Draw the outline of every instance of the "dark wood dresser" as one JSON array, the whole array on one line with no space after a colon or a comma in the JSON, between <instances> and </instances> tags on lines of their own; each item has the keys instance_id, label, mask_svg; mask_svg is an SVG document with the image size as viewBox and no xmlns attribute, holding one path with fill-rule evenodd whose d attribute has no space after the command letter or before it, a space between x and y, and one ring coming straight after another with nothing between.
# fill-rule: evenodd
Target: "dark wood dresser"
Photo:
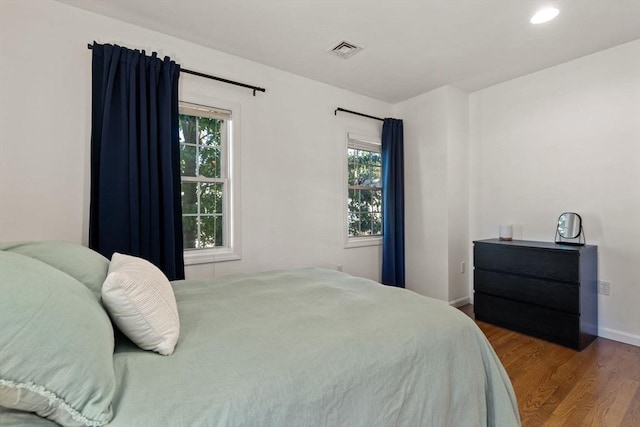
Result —
<instances>
[{"instance_id":1,"label":"dark wood dresser","mask_svg":"<svg viewBox=\"0 0 640 427\"><path fill-rule=\"evenodd\" d=\"M545 242L489 239L474 241L474 310L476 319L497 325L579 350L583 349L596 338L598 321L597 300L597 246L590 245L580 246L562 245Z\"/></svg>"}]
</instances>

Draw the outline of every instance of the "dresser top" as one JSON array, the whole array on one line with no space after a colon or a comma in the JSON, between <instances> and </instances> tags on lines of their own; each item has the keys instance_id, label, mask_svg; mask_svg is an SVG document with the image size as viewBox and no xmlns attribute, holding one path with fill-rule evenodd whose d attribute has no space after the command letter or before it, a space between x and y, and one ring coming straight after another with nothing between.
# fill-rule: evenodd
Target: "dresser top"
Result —
<instances>
[{"instance_id":1,"label":"dresser top","mask_svg":"<svg viewBox=\"0 0 640 427\"><path fill-rule=\"evenodd\" d=\"M579 252L583 250L594 248L597 246L593 245L585 245L579 246L575 245L559 244L552 242L529 241L525 240L519 240L505 241L494 238L493 239L477 240L472 243L491 244L495 244L507 246L518 247L537 248L541 249L560 250L572 252Z\"/></svg>"}]
</instances>

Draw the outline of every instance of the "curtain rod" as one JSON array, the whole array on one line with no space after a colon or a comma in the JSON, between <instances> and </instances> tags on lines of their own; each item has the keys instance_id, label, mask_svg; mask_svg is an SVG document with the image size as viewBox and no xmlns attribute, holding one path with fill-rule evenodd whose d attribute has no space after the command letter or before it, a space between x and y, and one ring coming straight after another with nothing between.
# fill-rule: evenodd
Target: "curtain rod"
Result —
<instances>
[{"instance_id":1,"label":"curtain rod","mask_svg":"<svg viewBox=\"0 0 640 427\"><path fill-rule=\"evenodd\" d=\"M383 120L385 119L377 117L357 112L345 109L339 107L334 111L334 116L335 114L336 116L338 111L352 114L364 117L381 121L385 121Z\"/></svg>"},{"instance_id":2,"label":"curtain rod","mask_svg":"<svg viewBox=\"0 0 640 427\"><path fill-rule=\"evenodd\" d=\"M265 92L267 89L247 84L226 79L207 74L191 70L185 68L181 68L181 72L201 77L218 81L225 83L243 87L253 90L253 96L256 96L256 91ZM93 45L89 44L87 46L89 50L92 50Z\"/></svg>"}]
</instances>

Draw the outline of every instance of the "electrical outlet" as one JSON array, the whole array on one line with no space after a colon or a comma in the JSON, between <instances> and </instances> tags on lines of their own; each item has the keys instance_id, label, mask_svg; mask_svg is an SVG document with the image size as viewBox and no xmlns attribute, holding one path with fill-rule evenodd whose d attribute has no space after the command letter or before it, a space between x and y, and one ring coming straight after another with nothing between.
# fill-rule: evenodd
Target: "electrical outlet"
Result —
<instances>
[{"instance_id":1,"label":"electrical outlet","mask_svg":"<svg viewBox=\"0 0 640 427\"><path fill-rule=\"evenodd\" d=\"M336 270L340 272L344 271L343 270L343 265L339 264L336 266Z\"/></svg>"},{"instance_id":2,"label":"electrical outlet","mask_svg":"<svg viewBox=\"0 0 640 427\"><path fill-rule=\"evenodd\" d=\"M602 295L609 296L610 296L611 287L611 283L606 281L599 281L598 284L598 293Z\"/></svg>"}]
</instances>

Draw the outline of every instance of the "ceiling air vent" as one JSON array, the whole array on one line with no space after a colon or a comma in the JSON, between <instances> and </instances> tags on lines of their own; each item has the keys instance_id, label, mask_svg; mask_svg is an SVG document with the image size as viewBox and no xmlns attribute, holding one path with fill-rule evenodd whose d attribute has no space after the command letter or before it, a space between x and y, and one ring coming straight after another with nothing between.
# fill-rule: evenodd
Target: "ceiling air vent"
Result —
<instances>
[{"instance_id":1,"label":"ceiling air vent","mask_svg":"<svg viewBox=\"0 0 640 427\"><path fill-rule=\"evenodd\" d=\"M334 46L329 49L328 52L332 53L342 58L347 59L349 58L362 49L362 47L349 42L343 40L338 43Z\"/></svg>"}]
</instances>

